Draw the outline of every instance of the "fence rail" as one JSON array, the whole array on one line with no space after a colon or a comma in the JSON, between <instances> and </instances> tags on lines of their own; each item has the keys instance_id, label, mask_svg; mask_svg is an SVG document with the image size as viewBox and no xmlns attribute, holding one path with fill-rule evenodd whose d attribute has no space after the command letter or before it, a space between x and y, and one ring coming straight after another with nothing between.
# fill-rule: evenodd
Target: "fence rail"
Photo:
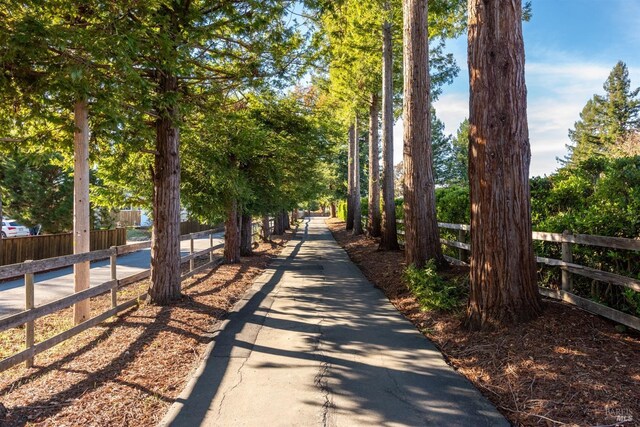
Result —
<instances>
[{"instance_id":1,"label":"fence rail","mask_svg":"<svg viewBox=\"0 0 640 427\"><path fill-rule=\"evenodd\" d=\"M29 367L33 366L34 356L100 323L108 318L137 305L140 300L146 296L146 292L117 305L117 291L126 286L149 277L151 273L149 269L121 279L117 279L117 256L134 252L151 247L151 241L127 245L113 246L108 249L85 253L27 262L0 267L0 279L23 275L25 279L25 310L0 319L0 332L26 324L25 343L24 350L0 361L0 372L23 362ZM77 263L95 260L109 258L111 267L111 280L101 284L35 307L33 303L34 289L34 273L72 265ZM34 321L77 303L111 291L111 308L104 312L72 328L38 343L34 343ZM218 230L204 230L181 236L181 240L190 240L190 254L181 258L181 264L189 262L189 270L181 276L182 280L221 263L223 259L214 257L214 252L224 245L213 245L213 233ZM194 239L209 236L209 247L200 251L194 251ZM196 269L194 259L209 254L209 261Z\"/></svg>"},{"instance_id":2,"label":"fence rail","mask_svg":"<svg viewBox=\"0 0 640 427\"><path fill-rule=\"evenodd\" d=\"M7 265L21 263L27 260L39 260L67 255L73 253L73 233L56 234L21 237L5 238L1 239L2 251L2 256L0 260L0 265ZM92 230L90 234L90 245L91 251L103 250L115 246L126 244L126 229L122 228L107 230Z\"/></svg>"},{"instance_id":3,"label":"fence rail","mask_svg":"<svg viewBox=\"0 0 640 427\"><path fill-rule=\"evenodd\" d=\"M640 330L640 318L579 296L574 293L571 275L575 274L596 280L631 289L640 293L640 280L638 279L577 264L573 262L573 245L588 245L623 250L640 251L640 239L633 239L614 237L566 233L532 232L532 240L558 243L562 245L562 260L536 256L537 263L561 268L562 272L561 290L539 287L540 293L545 296L563 301L590 312L612 320L636 330ZM446 256L448 261L460 265L469 265L464 259L471 248L471 244L466 242L467 238L466 233L470 231L470 226L466 224L437 223L440 228L458 231L458 240L440 239L443 245L458 249L458 258ZM402 240L404 236L403 221L398 219L398 236Z\"/></svg>"}]
</instances>

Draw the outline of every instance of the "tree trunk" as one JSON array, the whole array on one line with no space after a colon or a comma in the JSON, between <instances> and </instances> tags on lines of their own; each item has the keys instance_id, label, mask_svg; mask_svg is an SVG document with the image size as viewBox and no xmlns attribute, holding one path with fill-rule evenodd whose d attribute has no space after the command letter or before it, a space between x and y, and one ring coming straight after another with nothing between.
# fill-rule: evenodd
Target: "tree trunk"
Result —
<instances>
[{"instance_id":1,"label":"tree trunk","mask_svg":"<svg viewBox=\"0 0 640 427\"><path fill-rule=\"evenodd\" d=\"M434 259L439 267L447 264L443 257L436 217L435 188L432 165L432 150L430 138L430 94L428 53L427 0L403 0L404 32L403 58L404 62L404 100L403 111L404 133L404 168L405 256L407 264L422 268L428 260Z\"/></svg>"},{"instance_id":2,"label":"tree trunk","mask_svg":"<svg viewBox=\"0 0 640 427\"><path fill-rule=\"evenodd\" d=\"M291 224L292 226L297 224L298 218L298 209L296 208L292 210L291 217Z\"/></svg>"},{"instance_id":3,"label":"tree trunk","mask_svg":"<svg viewBox=\"0 0 640 427\"><path fill-rule=\"evenodd\" d=\"M240 232L241 236L240 251L240 256L248 256L252 255L252 242L253 238L252 219L250 215L246 214L241 214L241 228Z\"/></svg>"},{"instance_id":4,"label":"tree trunk","mask_svg":"<svg viewBox=\"0 0 640 427\"><path fill-rule=\"evenodd\" d=\"M362 224L361 201L360 176L359 133L358 122L358 118L356 114L354 129L354 133L353 156L354 160L353 173L353 205L354 216L353 235L358 235L363 234Z\"/></svg>"},{"instance_id":5,"label":"tree trunk","mask_svg":"<svg viewBox=\"0 0 640 427\"><path fill-rule=\"evenodd\" d=\"M336 216L336 206L335 202L332 201L330 204L330 218L335 218Z\"/></svg>"},{"instance_id":6,"label":"tree trunk","mask_svg":"<svg viewBox=\"0 0 640 427\"><path fill-rule=\"evenodd\" d=\"M270 224L270 220L268 215L264 215L262 218L262 230L263 230L262 234L262 238L264 242L268 242L271 234Z\"/></svg>"},{"instance_id":7,"label":"tree trunk","mask_svg":"<svg viewBox=\"0 0 640 427\"><path fill-rule=\"evenodd\" d=\"M381 233L380 191L380 180L378 128L379 126L379 100L377 94L371 94L369 122L369 177L368 200L368 232L373 237L379 237Z\"/></svg>"},{"instance_id":8,"label":"tree trunk","mask_svg":"<svg viewBox=\"0 0 640 427\"><path fill-rule=\"evenodd\" d=\"M151 282L149 293L153 303L163 305L177 299L181 296L180 246L180 182L179 131L176 125L178 118L178 111L175 105L165 105L158 110L158 118L155 123L156 131L156 152L153 174L154 190L153 209L154 217L152 233ZM178 88L177 78L163 72L159 78L159 93L164 96L176 93Z\"/></svg>"},{"instance_id":9,"label":"tree trunk","mask_svg":"<svg viewBox=\"0 0 640 427\"><path fill-rule=\"evenodd\" d=\"M466 325L472 329L484 329L510 325L537 317L542 310L536 279L536 268L532 242L529 183L528 179L530 156L526 103L524 52L521 21L521 2L516 0L506 5L497 0L472 0L469 4L469 39L468 60L470 75L470 135L469 166L471 213L471 239L470 294Z\"/></svg>"},{"instance_id":10,"label":"tree trunk","mask_svg":"<svg viewBox=\"0 0 640 427\"><path fill-rule=\"evenodd\" d=\"M282 216L280 212L279 212L274 215L274 227L273 234L276 235L280 235L284 234L284 225L282 220L283 220Z\"/></svg>"},{"instance_id":11,"label":"tree trunk","mask_svg":"<svg viewBox=\"0 0 640 427\"><path fill-rule=\"evenodd\" d=\"M237 200L233 200L227 203L227 213L225 223L224 256L225 262L229 264L240 263L241 251L241 237L239 220L238 205Z\"/></svg>"},{"instance_id":12,"label":"tree trunk","mask_svg":"<svg viewBox=\"0 0 640 427\"><path fill-rule=\"evenodd\" d=\"M88 105L84 99L75 103L74 110L75 131L74 136L74 180L73 233L73 250L74 254L90 252L90 213L89 190L89 142ZM74 264L74 293L90 288L90 261ZM90 317L89 299L74 304L74 324L78 324L86 320Z\"/></svg>"},{"instance_id":13,"label":"tree trunk","mask_svg":"<svg viewBox=\"0 0 640 427\"><path fill-rule=\"evenodd\" d=\"M291 230L291 228L289 216L287 211L286 210L282 210L281 214L282 216L282 222L284 226L284 230Z\"/></svg>"},{"instance_id":14,"label":"tree trunk","mask_svg":"<svg viewBox=\"0 0 640 427\"><path fill-rule=\"evenodd\" d=\"M395 210L394 177L393 150L393 63L392 40L392 30L390 22L384 22L383 27L383 66L382 73L383 77L382 100L382 158L383 162L382 175L382 202L383 206L380 250L398 250L397 229ZM389 12L390 6L388 0L385 4L385 10Z\"/></svg>"},{"instance_id":15,"label":"tree trunk","mask_svg":"<svg viewBox=\"0 0 640 427\"><path fill-rule=\"evenodd\" d=\"M348 129L348 168L347 201L347 209L346 230L352 230L354 223L354 208L353 204L354 198L354 183L353 179L354 173L354 156L353 149L355 136L353 124Z\"/></svg>"}]
</instances>

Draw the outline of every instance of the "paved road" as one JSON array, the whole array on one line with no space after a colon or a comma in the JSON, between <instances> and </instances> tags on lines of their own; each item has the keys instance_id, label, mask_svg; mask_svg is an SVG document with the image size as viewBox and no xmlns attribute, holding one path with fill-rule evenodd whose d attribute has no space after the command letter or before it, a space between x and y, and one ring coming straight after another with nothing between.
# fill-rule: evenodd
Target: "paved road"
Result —
<instances>
[{"instance_id":1,"label":"paved road","mask_svg":"<svg viewBox=\"0 0 640 427\"><path fill-rule=\"evenodd\" d=\"M216 337L205 365L201 366L194 381L171 408L161 425L184 426L378 426L422 425L439 426L509 426L507 422L487 400L463 377L446 364L440 352L372 286L333 239L322 218L312 218L306 236L290 242L270 269L257 280L252 290Z\"/></svg>"},{"instance_id":2,"label":"paved road","mask_svg":"<svg viewBox=\"0 0 640 427\"><path fill-rule=\"evenodd\" d=\"M73 267L69 267L51 272L36 274L35 279L34 293L36 306L52 301L73 293ZM0 284L0 318L24 309L24 282L22 278ZM118 257L117 277L121 279L140 272L150 268L150 248ZM96 286L111 279L109 260L91 262L91 273L90 286ZM205 249L210 246L208 237L203 239L195 239L194 246L196 251ZM190 241L181 241L181 248L183 256L189 253ZM223 232L214 234L214 246L223 243Z\"/></svg>"}]
</instances>

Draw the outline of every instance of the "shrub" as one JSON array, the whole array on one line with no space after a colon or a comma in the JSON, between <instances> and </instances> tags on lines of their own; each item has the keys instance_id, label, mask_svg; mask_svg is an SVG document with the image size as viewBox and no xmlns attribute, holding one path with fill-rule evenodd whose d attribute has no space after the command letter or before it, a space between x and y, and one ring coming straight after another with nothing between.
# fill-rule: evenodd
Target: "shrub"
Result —
<instances>
[{"instance_id":1,"label":"shrub","mask_svg":"<svg viewBox=\"0 0 640 427\"><path fill-rule=\"evenodd\" d=\"M459 309L465 304L468 293L468 281L459 281L461 280L448 281L439 276L436 270L435 262L431 259L423 269L419 269L412 265L405 269L404 274L404 279L409 289L416 297L423 311L434 310L451 311Z\"/></svg>"}]
</instances>

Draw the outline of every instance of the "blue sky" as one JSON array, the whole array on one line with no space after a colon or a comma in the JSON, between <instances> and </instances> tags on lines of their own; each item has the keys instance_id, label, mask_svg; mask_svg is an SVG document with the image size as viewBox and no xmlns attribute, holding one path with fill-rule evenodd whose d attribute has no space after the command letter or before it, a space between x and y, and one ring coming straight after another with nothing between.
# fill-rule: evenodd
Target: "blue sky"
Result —
<instances>
[{"instance_id":1,"label":"blue sky","mask_svg":"<svg viewBox=\"0 0 640 427\"><path fill-rule=\"evenodd\" d=\"M579 118L579 114L587 100L595 93L603 93L602 85L616 62L621 59L628 64L632 87L640 87L640 0L532 0L533 16L530 22L523 23L526 57L526 80L528 91L528 117L532 153L531 176L550 174L559 167L555 157L563 157L566 153L565 145L569 143L567 132ZM442 95L435 105L437 115L444 121L447 133L455 133L459 124L468 114L468 74L466 64L466 33L463 37L448 42L448 50L453 53L462 71L452 85L445 87ZM395 128L395 155L397 162L401 160L402 126L401 121Z\"/></svg>"}]
</instances>

